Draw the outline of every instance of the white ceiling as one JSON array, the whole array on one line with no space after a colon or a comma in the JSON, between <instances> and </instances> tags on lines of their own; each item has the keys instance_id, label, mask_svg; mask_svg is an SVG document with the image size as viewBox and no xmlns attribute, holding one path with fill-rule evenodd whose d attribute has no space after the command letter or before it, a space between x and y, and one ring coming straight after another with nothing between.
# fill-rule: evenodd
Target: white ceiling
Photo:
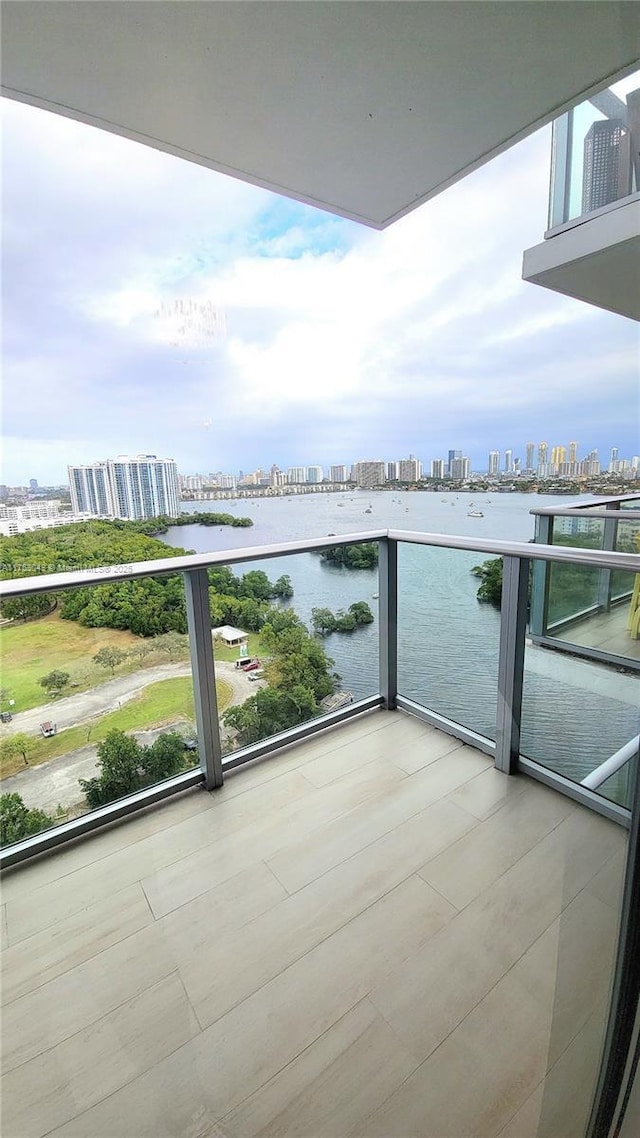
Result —
<instances>
[{"instance_id":1,"label":"white ceiling","mask_svg":"<svg viewBox=\"0 0 640 1138\"><path fill-rule=\"evenodd\" d=\"M640 55L640 5L633 2L421 2L242 2L127 0L6 0L2 7L2 81L5 94L148 143L155 147L380 228L398 218L558 113L585 91L603 86L611 76L631 69Z\"/></svg>"}]
</instances>

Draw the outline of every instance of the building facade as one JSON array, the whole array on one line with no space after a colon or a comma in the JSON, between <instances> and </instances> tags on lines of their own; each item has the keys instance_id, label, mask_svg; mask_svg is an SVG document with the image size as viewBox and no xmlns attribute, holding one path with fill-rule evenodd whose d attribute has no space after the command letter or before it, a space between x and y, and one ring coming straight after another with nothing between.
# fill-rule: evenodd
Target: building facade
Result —
<instances>
[{"instance_id":1,"label":"building facade","mask_svg":"<svg viewBox=\"0 0 640 1138\"><path fill-rule=\"evenodd\" d=\"M153 455L141 455L133 457L122 456L85 465L68 467L72 513L136 520L163 515L174 517L179 513L179 497L177 468L174 459L160 459Z\"/></svg>"}]
</instances>

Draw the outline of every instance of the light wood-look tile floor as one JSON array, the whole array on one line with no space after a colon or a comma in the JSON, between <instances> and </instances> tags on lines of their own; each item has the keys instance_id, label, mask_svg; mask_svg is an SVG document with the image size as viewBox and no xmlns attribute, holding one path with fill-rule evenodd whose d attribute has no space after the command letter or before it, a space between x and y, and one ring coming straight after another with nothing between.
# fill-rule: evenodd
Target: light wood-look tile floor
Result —
<instances>
[{"instance_id":1,"label":"light wood-look tile floor","mask_svg":"<svg viewBox=\"0 0 640 1138\"><path fill-rule=\"evenodd\" d=\"M162 1138L251 1138L255 1136L478 1138L580 1138L597 1064L615 941L626 838L623 830L525 777L505 778L484 755L402 713L375 712L228 777L223 789L212 795L196 790L5 876L3 883L2 1131L4 1138Z\"/></svg>"}]
</instances>

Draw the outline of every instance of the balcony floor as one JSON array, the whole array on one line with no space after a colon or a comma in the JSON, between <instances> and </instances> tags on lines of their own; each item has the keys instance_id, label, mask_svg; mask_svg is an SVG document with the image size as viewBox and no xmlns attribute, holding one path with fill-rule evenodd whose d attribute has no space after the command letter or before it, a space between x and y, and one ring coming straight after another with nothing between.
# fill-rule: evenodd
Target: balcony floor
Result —
<instances>
[{"instance_id":1,"label":"balcony floor","mask_svg":"<svg viewBox=\"0 0 640 1138\"><path fill-rule=\"evenodd\" d=\"M461 1138L472 1136L578 1138L595 1072L613 954L626 835L624 830L525 777L505 778L484 755L402 713L375 712L229 776L217 794L194 791L5 876L3 884L3 1134L8 1138L37 1136L226 1138L277 1135Z\"/></svg>"},{"instance_id":2,"label":"balcony floor","mask_svg":"<svg viewBox=\"0 0 640 1138\"><path fill-rule=\"evenodd\" d=\"M593 648L640 662L640 640L633 639L627 629L629 614L629 601L625 604L616 606L609 612L598 613L575 623L556 637L582 647Z\"/></svg>"}]
</instances>

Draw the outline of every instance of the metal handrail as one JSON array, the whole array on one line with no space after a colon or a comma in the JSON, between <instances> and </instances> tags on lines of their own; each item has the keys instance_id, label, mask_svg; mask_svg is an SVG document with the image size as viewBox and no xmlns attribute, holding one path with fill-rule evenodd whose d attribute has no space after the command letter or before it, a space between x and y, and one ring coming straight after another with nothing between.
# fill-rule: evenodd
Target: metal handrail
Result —
<instances>
[{"instance_id":1,"label":"metal handrail","mask_svg":"<svg viewBox=\"0 0 640 1138\"><path fill-rule=\"evenodd\" d=\"M585 778L581 781L581 785L593 790L598 789L603 783L637 755L640 745L640 735L637 735L601 764Z\"/></svg>"},{"instance_id":2,"label":"metal handrail","mask_svg":"<svg viewBox=\"0 0 640 1138\"><path fill-rule=\"evenodd\" d=\"M533 507L529 512L534 515L553 516L559 509L568 508L573 508L583 511L602 506L611 508L612 503L618 503L628 501L635 501L640 500L640 492L636 492L588 499L573 503L570 507L542 506Z\"/></svg>"},{"instance_id":3,"label":"metal handrail","mask_svg":"<svg viewBox=\"0 0 640 1138\"><path fill-rule=\"evenodd\" d=\"M402 543L454 549L497 556L521 558L581 565L597 569L605 568L640 572L640 555L539 544L390 529L379 529L335 536L169 558L19 578L6 579L0 582L0 596L10 597L33 593L56 592L68 589L163 574L190 571L209 567L270 559L297 553L312 552L326 548L366 542L391 540Z\"/></svg>"}]
</instances>

